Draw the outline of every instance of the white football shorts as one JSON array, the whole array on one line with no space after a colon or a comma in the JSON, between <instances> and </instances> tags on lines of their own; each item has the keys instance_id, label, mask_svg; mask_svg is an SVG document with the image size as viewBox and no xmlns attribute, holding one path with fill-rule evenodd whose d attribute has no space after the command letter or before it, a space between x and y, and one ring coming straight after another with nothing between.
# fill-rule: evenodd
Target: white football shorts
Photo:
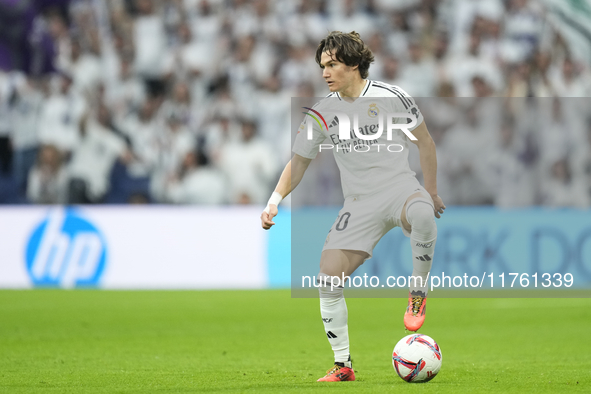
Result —
<instances>
[{"instance_id":1,"label":"white football shorts","mask_svg":"<svg viewBox=\"0 0 591 394\"><path fill-rule=\"evenodd\" d=\"M355 196L350 196L345 199L344 205L329 232L322 250L333 249L356 250L368 252L370 258L376 245L383 236L394 227L400 227L406 237L410 237L410 233L403 228L400 217L404 205L408 197L418 192L422 193L428 200L432 202L430 195L414 177L379 193L371 195Z\"/></svg>"}]
</instances>

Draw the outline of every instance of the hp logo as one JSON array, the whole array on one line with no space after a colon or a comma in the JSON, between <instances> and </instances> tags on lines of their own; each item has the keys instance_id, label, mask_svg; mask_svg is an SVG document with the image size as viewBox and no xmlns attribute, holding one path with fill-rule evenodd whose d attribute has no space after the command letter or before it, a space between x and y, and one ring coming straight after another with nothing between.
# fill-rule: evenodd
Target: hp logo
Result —
<instances>
[{"instance_id":1,"label":"hp logo","mask_svg":"<svg viewBox=\"0 0 591 394\"><path fill-rule=\"evenodd\" d=\"M97 286L106 264L107 252L106 242L98 229L91 223L82 217L73 209L56 209L35 229L28 243L26 253L26 262L29 275L35 286L72 288L77 287L92 287Z\"/></svg>"}]
</instances>

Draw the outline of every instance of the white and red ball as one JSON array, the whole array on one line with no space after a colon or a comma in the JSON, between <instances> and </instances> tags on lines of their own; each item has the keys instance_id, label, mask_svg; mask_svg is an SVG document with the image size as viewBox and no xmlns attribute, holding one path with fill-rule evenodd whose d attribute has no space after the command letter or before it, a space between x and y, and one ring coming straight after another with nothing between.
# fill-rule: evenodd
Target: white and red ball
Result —
<instances>
[{"instance_id":1,"label":"white and red ball","mask_svg":"<svg viewBox=\"0 0 591 394\"><path fill-rule=\"evenodd\" d=\"M392 362L395 370L402 379L408 382L426 382L434 378L440 370L442 363L442 355L441 350L436 342L431 337L421 334L411 334L401 339L395 346L392 357Z\"/></svg>"}]
</instances>

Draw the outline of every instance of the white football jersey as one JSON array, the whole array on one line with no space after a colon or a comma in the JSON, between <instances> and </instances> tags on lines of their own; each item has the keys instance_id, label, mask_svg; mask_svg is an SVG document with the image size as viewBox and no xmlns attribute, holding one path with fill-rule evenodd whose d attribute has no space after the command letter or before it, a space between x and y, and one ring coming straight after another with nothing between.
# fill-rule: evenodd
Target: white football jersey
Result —
<instances>
[{"instance_id":1,"label":"white football jersey","mask_svg":"<svg viewBox=\"0 0 591 394\"><path fill-rule=\"evenodd\" d=\"M415 176L408 163L408 149L409 137L399 128L394 128L389 140L387 130L387 114L408 114L409 118L390 118L390 122L401 125L413 121L406 130L410 133L423 122L423 117L412 98L401 88L381 82L368 80L359 98L352 102L346 101L336 92L330 94L308 110L296 136L292 151L302 157L314 159L320 150L332 150L340 171L344 197L355 195L366 195L378 192ZM342 114L346 114L350 121L350 139L339 139L339 125ZM377 133L381 122L382 132L379 138L370 138ZM312 124L312 135L309 139L308 124ZM354 121L355 113L358 118L358 125ZM358 134L368 139L358 138Z\"/></svg>"}]
</instances>

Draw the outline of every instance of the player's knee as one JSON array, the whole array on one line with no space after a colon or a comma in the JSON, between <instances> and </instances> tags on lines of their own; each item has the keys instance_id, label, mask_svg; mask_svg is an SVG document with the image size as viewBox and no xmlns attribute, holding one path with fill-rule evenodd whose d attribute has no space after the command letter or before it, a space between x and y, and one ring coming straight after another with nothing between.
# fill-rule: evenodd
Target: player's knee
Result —
<instances>
[{"instance_id":1,"label":"player's knee","mask_svg":"<svg viewBox=\"0 0 591 394\"><path fill-rule=\"evenodd\" d=\"M434 213L432 205L422 199L415 199L410 202L407 211L407 219L409 223L414 228L425 228L431 226L434 222Z\"/></svg>"},{"instance_id":2,"label":"player's knee","mask_svg":"<svg viewBox=\"0 0 591 394\"><path fill-rule=\"evenodd\" d=\"M317 284L319 292L321 298L330 299L338 299L343 297L344 284L341 282L342 278L335 276L329 275L322 272L318 274L317 280Z\"/></svg>"},{"instance_id":3,"label":"player's knee","mask_svg":"<svg viewBox=\"0 0 591 394\"><path fill-rule=\"evenodd\" d=\"M432 205L424 199L416 199L411 201L407 210L407 219L412 228L412 233L417 233L427 238L435 238L437 232L434 215L434 211Z\"/></svg>"}]
</instances>

